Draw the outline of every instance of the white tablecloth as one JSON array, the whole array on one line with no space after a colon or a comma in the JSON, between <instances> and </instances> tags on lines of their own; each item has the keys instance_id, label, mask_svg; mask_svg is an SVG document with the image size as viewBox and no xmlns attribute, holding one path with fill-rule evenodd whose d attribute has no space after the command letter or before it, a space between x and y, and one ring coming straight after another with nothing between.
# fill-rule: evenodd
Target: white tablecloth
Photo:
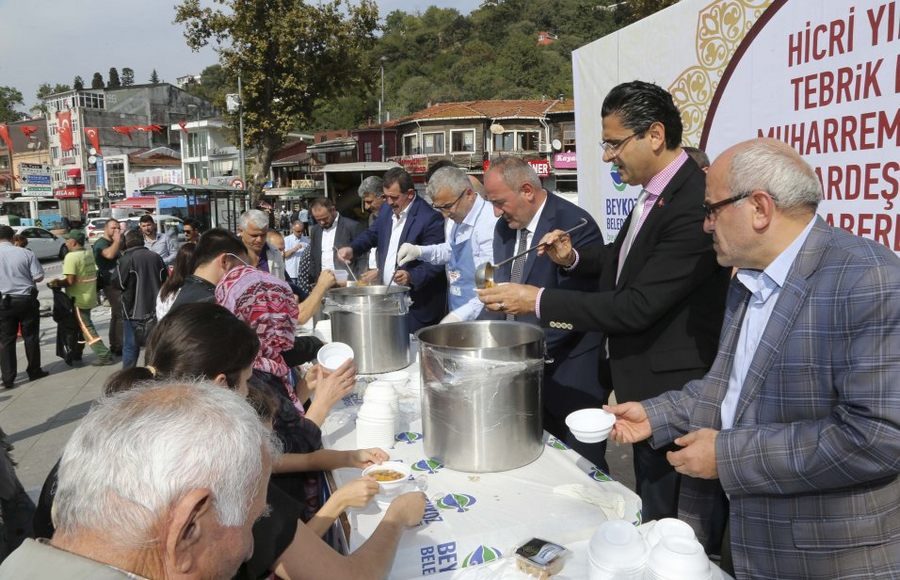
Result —
<instances>
[{"instance_id":1,"label":"white tablecloth","mask_svg":"<svg viewBox=\"0 0 900 580\"><path fill-rule=\"evenodd\" d=\"M400 391L401 426L394 447L388 450L392 460L400 460L411 466L413 473L427 477L427 504L424 523L404 534L389 578L407 579L475 566L512 553L517 546L536 536L563 545L588 540L601 522L616 516L640 524L640 498L623 485L612 480L575 452L545 432L543 453L536 461L519 469L498 473L465 473L448 469L425 455L420 415L418 364L406 368L411 376L411 383ZM355 417L362 400L358 394L347 398L333 410L322 429L325 447L346 450L356 448ZM366 509L349 513L351 533L348 539L350 549L355 550L371 535L383 516L383 508L373 503ZM339 469L333 475L338 486L361 476L359 469ZM560 485L590 498L606 507L557 493Z\"/></svg>"}]
</instances>

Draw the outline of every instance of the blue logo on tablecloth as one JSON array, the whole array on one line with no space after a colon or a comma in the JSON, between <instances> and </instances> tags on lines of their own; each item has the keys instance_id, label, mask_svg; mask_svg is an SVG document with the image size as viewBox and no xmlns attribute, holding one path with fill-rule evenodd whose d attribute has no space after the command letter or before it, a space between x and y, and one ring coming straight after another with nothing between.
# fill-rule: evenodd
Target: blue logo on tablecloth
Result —
<instances>
[{"instance_id":1,"label":"blue logo on tablecloth","mask_svg":"<svg viewBox=\"0 0 900 580\"><path fill-rule=\"evenodd\" d=\"M589 472L592 479L599 482L610 482L614 481L610 476L602 471L595 467L592 467Z\"/></svg>"},{"instance_id":2,"label":"blue logo on tablecloth","mask_svg":"<svg viewBox=\"0 0 900 580\"><path fill-rule=\"evenodd\" d=\"M558 439L554 437L549 437L546 445L552 448L563 450L567 450L571 448L563 442Z\"/></svg>"},{"instance_id":3,"label":"blue logo on tablecloth","mask_svg":"<svg viewBox=\"0 0 900 580\"><path fill-rule=\"evenodd\" d=\"M470 507L477 502L476 498L472 495L460 493L451 493L444 496L437 501L437 506L442 509L454 509L460 513L468 511Z\"/></svg>"},{"instance_id":4,"label":"blue logo on tablecloth","mask_svg":"<svg viewBox=\"0 0 900 580\"><path fill-rule=\"evenodd\" d=\"M474 551L470 553L463 559L462 564L463 568L477 565L497 560L501 558L502 554L500 550L496 548L483 545L479 545Z\"/></svg>"},{"instance_id":5,"label":"blue logo on tablecloth","mask_svg":"<svg viewBox=\"0 0 900 580\"><path fill-rule=\"evenodd\" d=\"M408 444L413 444L422 439L423 439L423 434L415 432L403 432L395 435L395 441L401 442L405 442Z\"/></svg>"},{"instance_id":6,"label":"blue logo on tablecloth","mask_svg":"<svg viewBox=\"0 0 900 580\"><path fill-rule=\"evenodd\" d=\"M420 472L425 472L429 474L434 474L445 466L436 459L430 458L429 459L425 459L415 462L411 467L412 470Z\"/></svg>"},{"instance_id":7,"label":"blue logo on tablecloth","mask_svg":"<svg viewBox=\"0 0 900 580\"><path fill-rule=\"evenodd\" d=\"M426 498L425 508L422 522L426 525L435 522L444 521L438 509L434 505L431 500Z\"/></svg>"}]
</instances>

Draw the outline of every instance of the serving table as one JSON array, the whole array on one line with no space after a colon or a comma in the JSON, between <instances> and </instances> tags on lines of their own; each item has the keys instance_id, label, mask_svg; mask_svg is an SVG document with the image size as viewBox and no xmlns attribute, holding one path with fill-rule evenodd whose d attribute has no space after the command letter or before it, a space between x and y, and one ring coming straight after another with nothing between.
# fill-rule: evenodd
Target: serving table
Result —
<instances>
[{"instance_id":1,"label":"serving table","mask_svg":"<svg viewBox=\"0 0 900 580\"><path fill-rule=\"evenodd\" d=\"M513 553L516 547L535 537L562 544L570 544L588 540L599 524L608 519L624 519L639 525L641 521L640 498L623 485L615 481L557 439L545 433L543 452L537 460L518 469L495 473L468 473L451 470L424 452L419 390L420 379L418 362L406 367L411 379L405 387L398 388L400 420L393 447L386 450L393 459L408 464L418 481L409 483L410 491L427 484L424 523L404 533L389 578L407 579L465 569L496 561ZM322 427L323 441L327 448L345 450L356 449L355 419L361 404L365 384L379 376L362 377L358 390L335 407ZM387 506L373 501L365 510L350 510L344 527L346 546L350 551L357 549L374 532ZM339 469L331 473L334 484L339 486L361 476L359 469Z\"/></svg>"}]
</instances>

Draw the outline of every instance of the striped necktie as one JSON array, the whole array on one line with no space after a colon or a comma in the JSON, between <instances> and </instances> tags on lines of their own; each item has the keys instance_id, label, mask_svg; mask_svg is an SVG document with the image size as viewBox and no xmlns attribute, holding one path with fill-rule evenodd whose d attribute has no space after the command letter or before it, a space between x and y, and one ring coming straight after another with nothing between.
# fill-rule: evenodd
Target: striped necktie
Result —
<instances>
[{"instance_id":1,"label":"striped necktie","mask_svg":"<svg viewBox=\"0 0 900 580\"><path fill-rule=\"evenodd\" d=\"M521 283L523 275L524 267L528 255L522 255L514 260L512 265L510 281L512 283ZM515 254L520 254L527 249L527 236L529 232L527 228L521 228L518 233L519 237ZM506 317L507 320L515 320L515 315L507 314Z\"/></svg>"}]
</instances>

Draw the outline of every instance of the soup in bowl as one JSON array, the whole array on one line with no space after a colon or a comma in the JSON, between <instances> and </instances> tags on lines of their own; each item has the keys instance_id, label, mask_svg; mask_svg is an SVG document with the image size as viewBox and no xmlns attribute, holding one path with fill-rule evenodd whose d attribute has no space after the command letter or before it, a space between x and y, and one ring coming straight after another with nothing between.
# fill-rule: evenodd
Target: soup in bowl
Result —
<instances>
[{"instance_id":1,"label":"soup in bowl","mask_svg":"<svg viewBox=\"0 0 900 580\"><path fill-rule=\"evenodd\" d=\"M397 461L389 461L379 464L373 465L366 468L362 471L362 475L371 477L380 484L380 494L391 496L398 495L407 487L406 485L411 473L409 466L404 463Z\"/></svg>"}]
</instances>

